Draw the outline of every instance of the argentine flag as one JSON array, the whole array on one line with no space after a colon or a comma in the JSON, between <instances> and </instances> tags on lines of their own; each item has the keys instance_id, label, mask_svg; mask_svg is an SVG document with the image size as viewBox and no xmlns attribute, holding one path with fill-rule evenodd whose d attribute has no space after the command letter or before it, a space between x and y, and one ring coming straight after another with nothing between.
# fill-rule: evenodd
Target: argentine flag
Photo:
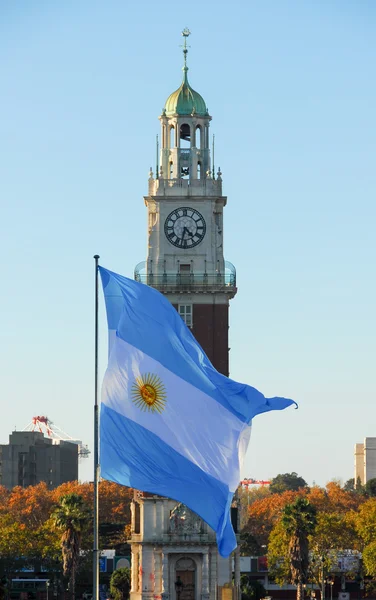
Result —
<instances>
[{"instance_id":1,"label":"argentine flag","mask_svg":"<svg viewBox=\"0 0 376 600\"><path fill-rule=\"evenodd\" d=\"M272 410L279 410L295 403L291 400L277 397L267 399L254 388L234 381L217 372L171 303L157 290L99 267L104 291L109 331L109 360L103 383L100 422L100 458L101 476L105 479L140 490L168 497L183 503L201 517L216 533L219 553L227 557L236 547L236 540L230 519L231 502L240 480L240 469L249 441L251 420L255 415Z\"/></svg>"}]
</instances>

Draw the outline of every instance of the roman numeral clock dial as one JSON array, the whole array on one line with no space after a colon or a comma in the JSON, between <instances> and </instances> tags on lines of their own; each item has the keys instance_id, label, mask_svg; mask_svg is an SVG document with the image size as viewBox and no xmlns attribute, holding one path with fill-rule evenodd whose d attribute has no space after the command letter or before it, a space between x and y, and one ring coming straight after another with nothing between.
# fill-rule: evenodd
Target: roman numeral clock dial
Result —
<instances>
[{"instance_id":1,"label":"roman numeral clock dial","mask_svg":"<svg viewBox=\"0 0 376 600\"><path fill-rule=\"evenodd\" d=\"M165 234L170 243L179 248L188 249L197 246L204 238L206 231L206 224L204 218L197 210L187 207L183 207L175 210L170 213L167 218L164 226Z\"/></svg>"}]
</instances>

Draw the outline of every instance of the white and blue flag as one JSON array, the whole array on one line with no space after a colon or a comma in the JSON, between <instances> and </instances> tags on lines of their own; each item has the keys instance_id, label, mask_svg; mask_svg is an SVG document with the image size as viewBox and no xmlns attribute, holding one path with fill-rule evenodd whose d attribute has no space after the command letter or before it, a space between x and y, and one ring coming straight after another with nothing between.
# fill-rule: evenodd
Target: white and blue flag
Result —
<instances>
[{"instance_id":1,"label":"white and blue flag","mask_svg":"<svg viewBox=\"0 0 376 600\"><path fill-rule=\"evenodd\" d=\"M109 331L109 362L103 381L100 423L100 458L101 476L105 479L140 490L168 497L183 503L201 517L216 532L219 552L226 557L236 548L236 540L230 518L231 502L240 480L240 469L249 441L251 420L255 415L272 410L279 410L296 403L289 399L277 397L267 399L255 388L236 382L217 372L192 334L170 302L157 290L99 267L104 291Z\"/></svg>"}]
</instances>

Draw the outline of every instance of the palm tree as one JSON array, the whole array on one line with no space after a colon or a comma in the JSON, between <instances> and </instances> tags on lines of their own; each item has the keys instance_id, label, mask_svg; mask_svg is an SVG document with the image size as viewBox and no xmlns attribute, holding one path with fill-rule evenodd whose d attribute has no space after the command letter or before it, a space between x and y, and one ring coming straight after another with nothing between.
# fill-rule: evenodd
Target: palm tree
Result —
<instances>
[{"instance_id":1,"label":"palm tree","mask_svg":"<svg viewBox=\"0 0 376 600\"><path fill-rule=\"evenodd\" d=\"M53 512L52 517L54 524L62 530L61 543L64 576L69 577L69 582L72 596L72 600L75 600L75 589L76 575L78 563L83 530L85 529L92 519L92 514L90 509L79 494L73 493L62 496L59 503Z\"/></svg>"},{"instance_id":2,"label":"palm tree","mask_svg":"<svg viewBox=\"0 0 376 600\"><path fill-rule=\"evenodd\" d=\"M282 524L289 538L288 555L290 565L291 579L292 583L297 586L297 600L303 600L303 585L307 580L309 561L309 548L308 535L314 531L316 524L316 511L315 507L311 505L307 499L303 498L298 498L295 502L286 505L282 512Z\"/></svg>"}]
</instances>

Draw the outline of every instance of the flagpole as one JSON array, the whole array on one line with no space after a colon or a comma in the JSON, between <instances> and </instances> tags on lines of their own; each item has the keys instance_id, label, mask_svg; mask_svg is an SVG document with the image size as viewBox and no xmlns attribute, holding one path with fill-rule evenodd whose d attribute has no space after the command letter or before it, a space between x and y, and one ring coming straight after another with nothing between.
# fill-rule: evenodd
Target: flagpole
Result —
<instances>
[{"instance_id":1,"label":"flagpole","mask_svg":"<svg viewBox=\"0 0 376 600\"><path fill-rule=\"evenodd\" d=\"M95 263L95 372L94 395L94 519L93 552L93 600L99 600L99 569L98 528L98 514L99 496L98 492L99 470L99 428L98 405L98 327L99 297L99 272L98 265L99 255L94 255Z\"/></svg>"}]
</instances>

